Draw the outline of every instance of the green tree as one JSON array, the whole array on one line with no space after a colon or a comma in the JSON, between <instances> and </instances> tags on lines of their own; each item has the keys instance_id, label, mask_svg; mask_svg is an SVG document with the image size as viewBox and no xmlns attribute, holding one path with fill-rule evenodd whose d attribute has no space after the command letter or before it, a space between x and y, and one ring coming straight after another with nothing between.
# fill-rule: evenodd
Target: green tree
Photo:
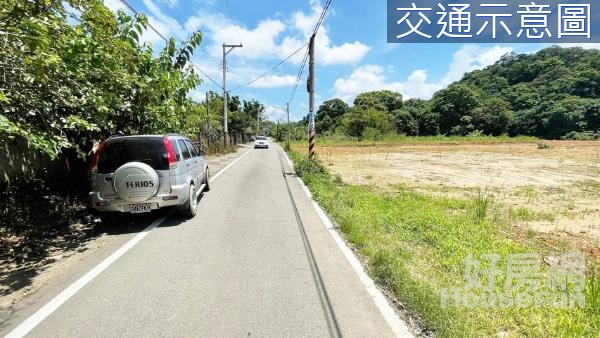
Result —
<instances>
[{"instance_id":1,"label":"green tree","mask_svg":"<svg viewBox=\"0 0 600 338\"><path fill-rule=\"evenodd\" d=\"M345 114L348 111L349 107L345 102L340 99L335 98L324 102L319 108L316 115L316 131L319 133L329 132L333 132L339 125L341 116Z\"/></svg>"},{"instance_id":2,"label":"green tree","mask_svg":"<svg viewBox=\"0 0 600 338\"><path fill-rule=\"evenodd\" d=\"M370 138L374 138L379 137L394 131L394 122L392 116L386 113L381 112L373 108L364 110L357 107L353 107L343 116L342 125L346 133L351 136L361 139L367 136L366 132L369 133Z\"/></svg>"},{"instance_id":3,"label":"green tree","mask_svg":"<svg viewBox=\"0 0 600 338\"><path fill-rule=\"evenodd\" d=\"M547 118L544 119L544 123L545 135L550 138L558 138L572 131L580 132L585 130L587 126L586 115L586 111L588 107L588 100L577 97L567 97L553 105L547 113Z\"/></svg>"},{"instance_id":4,"label":"green tree","mask_svg":"<svg viewBox=\"0 0 600 338\"><path fill-rule=\"evenodd\" d=\"M510 104L499 98L493 97L487 100L486 100L478 107L474 109L469 122L475 130L478 130L487 135L492 135L496 136L507 133L510 125L513 120L513 113L510 108Z\"/></svg>"},{"instance_id":5,"label":"green tree","mask_svg":"<svg viewBox=\"0 0 600 338\"><path fill-rule=\"evenodd\" d=\"M474 110L479 104L479 97L474 89L467 85L459 83L455 83L444 89L434 94L431 103L431 112L439 116L439 124L440 132L444 134L449 134L454 126L459 126L462 116L471 116Z\"/></svg>"},{"instance_id":6,"label":"green tree","mask_svg":"<svg viewBox=\"0 0 600 338\"><path fill-rule=\"evenodd\" d=\"M373 109L377 110L381 112L391 112L398 109L402 108L402 95L398 93L388 90L383 90L381 91L376 91L368 92L360 94L355 98L354 102L354 106L361 109Z\"/></svg>"},{"instance_id":7,"label":"green tree","mask_svg":"<svg viewBox=\"0 0 600 338\"><path fill-rule=\"evenodd\" d=\"M0 50L0 83L1 93L0 138L23 137L32 146L54 158L72 149L82 157L90 147L94 139L101 139L116 132L131 133L155 133L181 130L186 124L185 117L193 107L193 103L188 97L188 93L202 82L188 63L194 50L202 41L201 33L195 33L179 45L171 38L163 50L156 56L151 45L139 43L139 38L146 28L147 20L143 13L131 18L120 11L116 16L106 8L100 0L75 1L41 0L29 1L8 0L0 2L0 31L5 32L4 46ZM66 3L80 14L69 14L65 9Z\"/></svg>"}]
</instances>

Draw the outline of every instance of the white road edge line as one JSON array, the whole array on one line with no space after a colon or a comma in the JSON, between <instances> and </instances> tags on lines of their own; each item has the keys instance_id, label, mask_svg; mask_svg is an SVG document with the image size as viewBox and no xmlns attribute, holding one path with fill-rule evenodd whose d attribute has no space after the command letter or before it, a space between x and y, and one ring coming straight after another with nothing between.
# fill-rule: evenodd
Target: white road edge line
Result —
<instances>
[{"instance_id":1,"label":"white road edge line","mask_svg":"<svg viewBox=\"0 0 600 338\"><path fill-rule=\"evenodd\" d=\"M399 318L395 311L381 291L377 287L372 279L368 276L360 262L337 231L333 223L316 201L314 201L312 194L301 179L297 177L299 183L311 201L314 208L327 229L355 272L371 297L379 310L396 336L399 337L414 338L414 335L404 321ZM293 164L284 150L284 154L291 168L293 168Z\"/></svg>"},{"instance_id":2,"label":"white road edge line","mask_svg":"<svg viewBox=\"0 0 600 338\"><path fill-rule=\"evenodd\" d=\"M69 299L111 265L148 235L152 231L166 220L170 216L168 215L155 221L120 248L109 256L87 273L69 286L9 333L5 338L19 338L25 336ZM248 150L221 170L213 177L209 180L212 182L223 173L236 163L251 150Z\"/></svg>"}]
</instances>

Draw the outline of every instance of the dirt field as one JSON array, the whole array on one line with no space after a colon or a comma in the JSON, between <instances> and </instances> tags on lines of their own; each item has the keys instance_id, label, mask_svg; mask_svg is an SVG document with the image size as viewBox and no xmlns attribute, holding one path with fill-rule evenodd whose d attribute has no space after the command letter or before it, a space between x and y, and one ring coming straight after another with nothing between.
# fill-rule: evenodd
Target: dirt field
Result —
<instances>
[{"instance_id":1,"label":"dirt field","mask_svg":"<svg viewBox=\"0 0 600 338\"><path fill-rule=\"evenodd\" d=\"M492 196L496 212L511 224L540 233L559 233L568 237L568 241L583 241L593 250L598 251L600 239L600 142L564 141L544 141L552 148L538 149L538 143L509 143L487 144L465 143L448 144L392 145L369 147L318 147L318 154L334 175L340 175L344 182L355 184L373 184L384 189L400 184L415 190L432 194L459 197L477 196L481 192Z\"/></svg>"}]
</instances>

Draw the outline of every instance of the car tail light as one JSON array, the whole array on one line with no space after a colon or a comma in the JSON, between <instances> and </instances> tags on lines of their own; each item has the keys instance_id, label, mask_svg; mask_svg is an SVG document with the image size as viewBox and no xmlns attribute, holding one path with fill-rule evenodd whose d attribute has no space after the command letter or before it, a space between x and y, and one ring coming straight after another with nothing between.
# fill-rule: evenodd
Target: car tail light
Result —
<instances>
[{"instance_id":1,"label":"car tail light","mask_svg":"<svg viewBox=\"0 0 600 338\"><path fill-rule=\"evenodd\" d=\"M167 156L169 167L170 168L176 168L177 164L176 154L171 140L167 137L164 137L163 140L164 145L167 152Z\"/></svg>"},{"instance_id":2,"label":"car tail light","mask_svg":"<svg viewBox=\"0 0 600 338\"><path fill-rule=\"evenodd\" d=\"M98 146L95 152L92 156L90 163L90 172L93 173L97 173L97 167L99 162L99 158L105 144L105 140L98 145Z\"/></svg>"}]
</instances>

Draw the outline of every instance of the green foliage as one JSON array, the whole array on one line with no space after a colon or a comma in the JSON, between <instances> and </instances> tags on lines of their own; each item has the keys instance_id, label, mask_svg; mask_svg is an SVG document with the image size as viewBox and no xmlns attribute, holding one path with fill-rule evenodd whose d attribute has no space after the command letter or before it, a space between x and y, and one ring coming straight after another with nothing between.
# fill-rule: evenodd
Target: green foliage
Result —
<instances>
[{"instance_id":1,"label":"green foliage","mask_svg":"<svg viewBox=\"0 0 600 338\"><path fill-rule=\"evenodd\" d=\"M390 114L371 108L364 110L358 107L352 107L344 116L342 122L342 126L348 135L359 138L374 139L391 132L395 129L393 118Z\"/></svg>"},{"instance_id":2,"label":"green foliage","mask_svg":"<svg viewBox=\"0 0 600 338\"><path fill-rule=\"evenodd\" d=\"M477 107L472 113L471 118L472 118L471 122L475 130L480 130L483 134L496 136L507 133L509 126L513 121L514 117L509 103L497 97L493 97L486 100Z\"/></svg>"},{"instance_id":3,"label":"green foliage","mask_svg":"<svg viewBox=\"0 0 600 338\"><path fill-rule=\"evenodd\" d=\"M335 99L325 101L319 108L316 115L316 129L317 133L334 132L339 125L339 118L347 112L349 108L347 104L340 99Z\"/></svg>"},{"instance_id":4,"label":"green foliage","mask_svg":"<svg viewBox=\"0 0 600 338\"><path fill-rule=\"evenodd\" d=\"M410 136L419 136L419 124L417 119L414 114L407 108L401 108L403 109L396 110L392 112L394 119L396 130L399 134L402 134Z\"/></svg>"},{"instance_id":5,"label":"green foliage","mask_svg":"<svg viewBox=\"0 0 600 338\"><path fill-rule=\"evenodd\" d=\"M472 116L475 109L479 104L479 97L475 90L466 84L456 83L451 85L447 88L435 93L430 103L430 108L432 113L436 114L440 117L439 122L440 132L443 134L450 134L455 127L466 123L460 120L465 116Z\"/></svg>"},{"instance_id":6,"label":"green foliage","mask_svg":"<svg viewBox=\"0 0 600 338\"><path fill-rule=\"evenodd\" d=\"M568 133L561 137L561 139L574 140L587 140L585 141L599 140L600 138L600 132L574 132L574 131Z\"/></svg>"},{"instance_id":7,"label":"green foliage","mask_svg":"<svg viewBox=\"0 0 600 338\"><path fill-rule=\"evenodd\" d=\"M552 148L552 146L544 142L538 142L537 145L537 149L541 150L548 149Z\"/></svg>"},{"instance_id":8,"label":"green foliage","mask_svg":"<svg viewBox=\"0 0 600 338\"><path fill-rule=\"evenodd\" d=\"M319 133L332 134L339 129L350 137L380 139L389 131L387 123L373 123L373 111L380 113L376 120L382 120L381 116L390 115L397 133L411 136L424 135L467 135L477 131L485 135L498 136L506 133L511 136L524 135L553 139L581 137L587 139L600 132L600 51L577 48L551 47L529 55L507 54L494 64L482 70L478 70L465 74L462 79L435 93L430 101L411 99L403 102L401 94L386 90L362 93L355 98L353 107L349 108L339 99L328 100L320 109L321 113L317 115L317 129Z\"/></svg>"},{"instance_id":9,"label":"green foliage","mask_svg":"<svg viewBox=\"0 0 600 338\"><path fill-rule=\"evenodd\" d=\"M443 307L440 297L442 288L452 289L465 287L467 283L464 275L464 260L469 253L475 257L492 252L499 254L505 259L508 254L542 251L541 247L526 246L506 237L505 230L485 216L491 203L489 192L481 192L473 199L451 198L418 193L402 187L390 192L383 192L373 187L342 184L337 180L322 174L305 173L302 177L311 191L315 200L327 211L356 250L369 262L367 269L377 284L390 292L408 309L419 318L422 325L433 332L436 337L468 337L497 336L509 331L511 336L576 337L597 336L600 314L598 307L600 288L597 266L594 273L588 273L585 290L587 308L561 309L531 307L527 308ZM498 265L498 281L504 281L507 271L504 261ZM498 283L496 291L501 292L502 285ZM294 164L299 155L293 154Z\"/></svg>"},{"instance_id":10,"label":"green foliage","mask_svg":"<svg viewBox=\"0 0 600 338\"><path fill-rule=\"evenodd\" d=\"M131 17L122 12L113 15L99 0L62 2L57 0L31 1L5 0L0 5L0 32L5 32L0 50L0 84L1 134L5 137L23 137L34 147L54 158L68 149L75 149L82 158L85 154L84 149L90 149L94 140L101 139L115 133L159 133L173 131L185 133L193 130L186 121L196 109L188 94L202 82L188 63L193 51L202 42L202 36L198 31L179 45L173 38L157 56L150 45L140 43L140 38L147 26L147 17L142 14ZM65 4L76 10L76 14L66 12ZM75 20L70 15L78 15Z\"/></svg>"},{"instance_id":11,"label":"green foliage","mask_svg":"<svg viewBox=\"0 0 600 338\"><path fill-rule=\"evenodd\" d=\"M292 158L294 165L294 170L299 177L316 176L320 177L329 178L329 173L322 163L318 159L310 160L307 156L303 156L293 153Z\"/></svg>"},{"instance_id":12,"label":"green foliage","mask_svg":"<svg viewBox=\"0 0 600 338\"><path fill-rule=\"evenodd\" d=\"M374 109L381 112L388 112L388 113L401 108L403 103L402 100L402 95L399 93L387 90L378 91L368 92L360 94L355 98L354 102L354 106L363 110Z\"/></svg>"}]
</instances>

